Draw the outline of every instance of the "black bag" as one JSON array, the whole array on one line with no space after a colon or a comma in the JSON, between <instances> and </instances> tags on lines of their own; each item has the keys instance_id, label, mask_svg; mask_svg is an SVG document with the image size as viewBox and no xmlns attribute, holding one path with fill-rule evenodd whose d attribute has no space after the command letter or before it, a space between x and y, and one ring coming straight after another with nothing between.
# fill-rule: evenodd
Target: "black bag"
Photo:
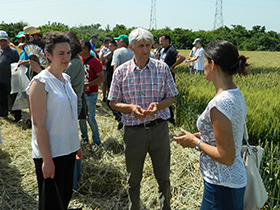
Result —
<instances>
[{"instance_id":1,"label":"black bag","mask_svg":"<svg viewBox=\"0 0 280 210\"><path fill-rule=\"evenodd\" d=\"M41 210L45 210L46 199L45 190L45 180L44 178L42 188L42 192L40 197L39 208ZM58 187L56 182L55 179L52 179L54 183L56 191L57 200L58 202L58 206L60 210L66 210L63 203Z\"/></svg>"}]
</instances>

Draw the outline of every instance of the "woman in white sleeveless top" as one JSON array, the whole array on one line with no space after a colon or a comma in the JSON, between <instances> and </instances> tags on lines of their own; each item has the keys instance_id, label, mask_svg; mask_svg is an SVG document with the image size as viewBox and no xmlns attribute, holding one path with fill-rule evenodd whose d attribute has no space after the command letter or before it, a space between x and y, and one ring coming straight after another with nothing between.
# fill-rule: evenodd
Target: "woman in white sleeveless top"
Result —
<instances>
[{"instance_id":1,"label":"woman in white sleeveless top","mask_svg":"<svg viewBox=\"0 0 280 210\"><path fill-rule=\"evenodd\" d=\"M247 74L247 59L244 55L239 56L237 48L230 42L223 40L220 40L209 43L205 50L204 69L206 79L210 81L214 84L216 91L216 95L208 104L206 108L197 121L197 125L199 133L192 134L182 129L182 134L178 137L173 138L184 147L194 148L201 152L200 159L200 167L204 183L204 194L200 210L243 210L243 203L245 188L247 181L246 173L244 165L242 161L240 151L241 151L245 119L247 113L246 104L242 94L233 81L233 75L237 73L241 76Z\"/></svg>"},{"instance_id":2,"label":"woman in white sleeveless top","mask_svg":"<svg viewBox=\"0 0 280 210\"><path fill-rule=\"evenodd\" d=\"M29 95L30 103L30 108L32 119L32 158L34 159L39 191L39 209L43 208L47 210L61 209L61 204L65 210L70 202L72 192L73 176L73 172L75 160L80 158L82 154L79 140L77 118L77 97L71 86L70 77L62 71L67 68L71 57L71 49L69 45L69 39L65 34L57 32L53 32L45 35L44 39L45 43L45 52L49 62L49 66L33 78L26 91Z\"/></svg>"}]
</instances>

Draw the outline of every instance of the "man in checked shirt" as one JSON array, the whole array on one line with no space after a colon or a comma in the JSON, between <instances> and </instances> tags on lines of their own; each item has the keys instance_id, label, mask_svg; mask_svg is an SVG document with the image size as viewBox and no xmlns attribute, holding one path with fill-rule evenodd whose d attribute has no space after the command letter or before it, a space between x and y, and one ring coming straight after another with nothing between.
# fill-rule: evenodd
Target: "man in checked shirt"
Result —
<instances>
[{"instance_id":1,"label":"man in checked shirt","mask_svg":"<svg viewBox=\"0 0 280 210\"><path fill-rule=\"evenodd\" d=\"M172 105L178 92L168 66L164 62L150 58L150 52L153 39L153 35L148 31L141 28L136 28L130 33L129 38L130 49L134 52L135 56L130 60L118 67L114 73L113 79L108 98L110 101L110 105L113 109L123 113L122 121L125 127L124 131L125 153L126 165L128 176L129 210L140 210L140 184L142 177L143 167L146 155L148 152L152 160L154 171L159 187L159 198L161 209L170 210L170 183L169 179L170 171L170 145L168 124L166 120L171 117L168 107Z\"/></svg>"}]
</instances>

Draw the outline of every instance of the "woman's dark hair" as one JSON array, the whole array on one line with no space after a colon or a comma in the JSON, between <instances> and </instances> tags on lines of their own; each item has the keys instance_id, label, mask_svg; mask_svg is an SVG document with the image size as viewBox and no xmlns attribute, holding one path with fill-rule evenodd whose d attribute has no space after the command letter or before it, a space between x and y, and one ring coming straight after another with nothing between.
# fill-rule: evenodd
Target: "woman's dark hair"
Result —
<instances>
[{"instance_id":1,"label":"woman's dark hair","mask_svg":"<svg viewBox=\"0 0 280 210\"><path fill-rule=\"evenodd\" d=\"M82 47L79 40L75 34L73 32L69 31L67 32L65 32L65 33L70 40L70 44L69 42L71 49L71 59L72 59L78 55L82 50Z\"/></svg>"},{"instance_id":2,"label":"woman's dark hair","mask_svg":"<svg viewBox=\"0 0 280 210\"><path fill-rule=\"evenodd\" d=\"M46 51L51 54L53 53L53 50L55 46L55 44L60 43L61 43L65 42L70 43L68 36L66 36L66 34L59 32L48 32L43 35L43 41L45 45L44 51L46 52Z\"/></svg>"},{"instance_id":3,"label":"woman's dark hair","mask_svg":"<svg viewBox=\"0 0 280 210\"><path fill-rule=\"evenodd\" d=\"M91 49L91 45L89 41L85 39L81 39L83 40L80 40L81 45L83 49L86 49L87 48L90 53Z\"/></svg>"},{"instance_id":4,"label":"woman's dark hair","mask_svg":"<svg viewBox=\"0 0 280 210\"><path fill-rule=\"evenodd\" d=\"M233 75L237 73L241 76L245 76L249 73L247 71L247 67L250 64L246 63L246 62L248 58L243 55L239 55L237 48L230 42L225 40L219 40L211 42L206 46L205 51L205 56L209 63L212 59L215 63L215 64L219 65L222 71L230 75Z\"/></svg>"}]
</instances>

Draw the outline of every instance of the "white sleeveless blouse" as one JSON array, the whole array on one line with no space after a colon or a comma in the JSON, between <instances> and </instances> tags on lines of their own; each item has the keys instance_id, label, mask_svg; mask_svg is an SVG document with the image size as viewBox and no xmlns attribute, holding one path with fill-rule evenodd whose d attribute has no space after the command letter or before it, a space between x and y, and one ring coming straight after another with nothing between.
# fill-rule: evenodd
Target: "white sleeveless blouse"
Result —
<instances>
[{"instance_id":1,"label":"white sleeveless blouse","mask_svg":"<svg viewBox=\"0 0 280 210\"><path fill-rule=\"evenodd\" d=\"M245 168L240 154L242 146L242 142L244 129L245 118L247 113L246 104L244 98L242 94L238 88L225 91L214 97L208 104L206 108L197 121L197 126L199 131L201 135L201 140L209 145L216 146L216 141L214 135L212 124L210 116L210 110L215 107L231 121L232 127L235 149L236 156L233 165L227 166L218 162L214 160L203 152L201 152L200 159L200 170L201 170L203 179L209 183L223 186L233 188L240 188L245 187L247 182L247 178Z\"/></svg>"},{"instance_id":2,"label":"white sleeveless blouse","mask_svg":"<svg viewBox=\"0 0 280 210\"><path fill-rule=\"evenodd\" d=\"M46 70L44 70L33 78L26 90L26 92L29 96L30 86L35 79L39 80L40 82L45 84L45 91L47 92L46 109L46 119L45 123L48 135L50 148L51 152L53 158L70 154L76 151L80 148L79 136L78 132L77 101L77 97L71 86L70 78L67 74L63 73L63 76L65 80L65 84L56 78L56 77ZM37 142L34 126L32 124L32 139L31 143L32 147L32 158L42 158Z\"/></svg>"}]
</instances>

